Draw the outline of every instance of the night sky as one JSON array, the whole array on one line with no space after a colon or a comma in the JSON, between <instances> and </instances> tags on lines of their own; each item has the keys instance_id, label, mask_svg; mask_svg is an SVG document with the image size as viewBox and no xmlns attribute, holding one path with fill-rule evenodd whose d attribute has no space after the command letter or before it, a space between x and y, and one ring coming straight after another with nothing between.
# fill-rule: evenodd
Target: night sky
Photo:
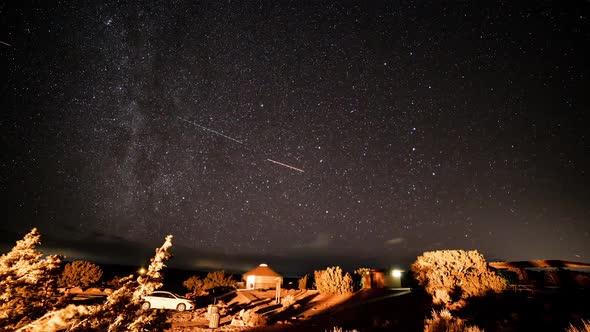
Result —
<instances>
[{"instance_id":1,"label":"night sky","mask_svg":"<svg viewBox=\"0 0 590 332\"><path fill-rule=\"evenodd\" d=\"M490 260L559 259L588 262L590 258L590 1L448 1L181 1L19 1L0 5L0 58L2 62L0 182L2 217L0 241L4 252L33 227L38 227L44 239L44 251L99 262L135 263L148 259L167 234L174 234L174 264L193 268L243 270L265 261L280 272L305 273L323 265L388 267L413 261L422 251L440 249L478 249Z\"/></svg>"}]
</instances>

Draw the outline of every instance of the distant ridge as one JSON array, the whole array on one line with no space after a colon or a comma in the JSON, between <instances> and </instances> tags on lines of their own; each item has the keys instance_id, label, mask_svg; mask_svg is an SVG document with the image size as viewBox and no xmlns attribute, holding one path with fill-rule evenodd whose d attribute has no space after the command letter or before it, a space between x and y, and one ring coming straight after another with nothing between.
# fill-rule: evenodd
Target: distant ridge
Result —
<instances>
[{"instance_id":1,"label":"distant ridge","mask_svg":"<svg viewBox=\"0 0 590 332\"><path fill-rule=\"evenodd\" d=\"M529 261L502 262L493 262L489 263L490 266L497 269L518 268L522 269L529 268L590 268L590 263L585 263L568 261L558 260L533 260Z\"/></svg>"}]
</instances>

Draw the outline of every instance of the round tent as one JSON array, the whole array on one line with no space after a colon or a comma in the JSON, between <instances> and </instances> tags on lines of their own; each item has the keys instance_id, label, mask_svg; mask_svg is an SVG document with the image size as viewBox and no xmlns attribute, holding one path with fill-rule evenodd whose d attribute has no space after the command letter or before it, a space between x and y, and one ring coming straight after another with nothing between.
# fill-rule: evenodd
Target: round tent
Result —
<instances>
[{"instance_id":1,"label":"round tent","mask_svg":"<svg viewBox=\"0 0 590 332\"><path fill-rule=\"evenodd\" d=\"M246 289L265 289L272 288L276 287L278 281L278 283L282 284L283 278L281 275L269 268L267 264L261 264L252 270L247 272L243 275L243 279L246 283Z\"/></svg>"}]
</instances>

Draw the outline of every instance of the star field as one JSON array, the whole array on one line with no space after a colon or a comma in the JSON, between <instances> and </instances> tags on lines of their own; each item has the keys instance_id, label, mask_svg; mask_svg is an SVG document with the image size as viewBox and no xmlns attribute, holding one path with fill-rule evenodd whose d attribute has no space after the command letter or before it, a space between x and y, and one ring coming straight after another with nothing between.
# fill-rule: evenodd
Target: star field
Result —
<instances>
[{"instance_id":1,"label":"star field","mask_svg":"<svg viewBox=\"0 0 590 332\"><path fill-rule=\"evenodd\" d=\"M351 266L413 260L422 251L436 249L479 249L490 259L562 259L588 262L590 224L588 139L590 10L588 2L515 4L506 2L432 4L418 1L336 2L213 2L175 1L129 2L110 1L103 3L28 3L4 5L1 11L0 56L5 65L2 92L2 160L0 168L6 244L36 225L54 244L90 258L104 246L152 247L170 233L187 254L178 260L199 267L205 258L242 256L257 260L324 259ZM268 159L303 170L299 172Z\"/></svg>"}]
</instances>

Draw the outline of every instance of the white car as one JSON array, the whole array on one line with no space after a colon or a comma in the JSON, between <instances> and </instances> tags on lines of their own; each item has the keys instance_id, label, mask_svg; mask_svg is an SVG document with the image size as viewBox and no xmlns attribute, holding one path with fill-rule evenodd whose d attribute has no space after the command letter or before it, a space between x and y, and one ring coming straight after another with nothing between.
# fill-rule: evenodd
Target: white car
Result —
<instances>
[{"instance_id":1,"label":"white car","mask_svg":"<svg viewBox=\"0 0 590 332\"><path fill-rule=\"evenodd\" d=\"M146 296L142 296L143 303L142 304L142 309L147 310L151 308L156 309L171 309L179 311L191 310L195 307L193 302L174 293L165 291L155 291L151 294Z\"/></svg>"}]
</instances>

